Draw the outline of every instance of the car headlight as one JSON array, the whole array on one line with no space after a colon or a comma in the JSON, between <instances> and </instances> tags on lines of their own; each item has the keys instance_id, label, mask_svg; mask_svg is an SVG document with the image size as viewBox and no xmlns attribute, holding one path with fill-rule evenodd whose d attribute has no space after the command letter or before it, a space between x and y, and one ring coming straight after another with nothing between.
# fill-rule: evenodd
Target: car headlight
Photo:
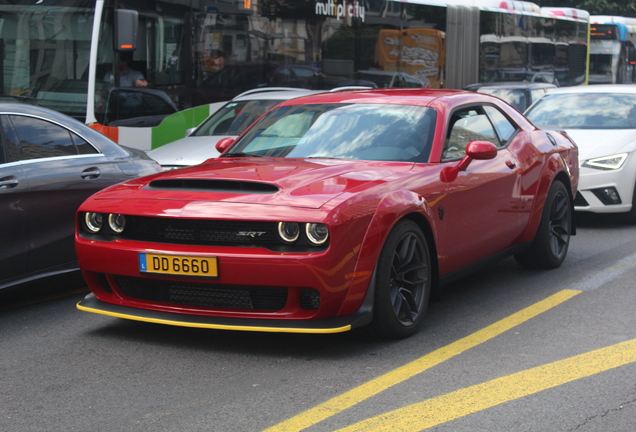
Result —
<instances>
[{"instance_id":1,"label":"car headlight","mask_svg":"<svg viewBox=\"0 0 636 432\"><path fill-rule=\"evenodd\" d=\"M603 170L615 170L620 169L627 158L628 153L622 153L613 155L586 160L582 165L584 167Z\"/></svg>"},{"instance_id":2,"label":"car headlight","mask_svg":"<svg viewBox=\"0 0 636 432\"><path fill-rule=\"evenodd\" d=\"M312 244L316 245L320 245L324 244L327 240L329 236L329 231L327 226L323 224L319 223L307 223L305 229L305 233L308 239Z\"/></svg>"},{"instance_id":3,"label":"car headlight","mask_svg":"<svg viewBox=\"0 0 636 432\"><path fill-rule=\"evenodd\" d=\"M124 215L120 214L109 214L108 219L108 223L110 228L113 232L118 234L122 233L125 227L126 223L126 219Z\"/></svg>"},{"instance_id":4,"label":"car headlight","mask_svg":"<svg viewBox=\"0 0 636 432\"><path fill-rule=\"evenodd\" d=\"M104 215L100 213L86 212L84 219L84 223L89 232L96 233L100 231L103 226L104 220Z\"/></svg>"},{"instance_id":5,"label":"car headlight","mask_svg":"<svg viewBox=\"0 0 636 432\"><path fill-rule=\"evenodd\" d=\"M300 228L298 223L292 222L279 222L278 227L278 233L280 237L284 242L288 243L292 243L296 241L299 237L300 233Z\"/></svg>"}]
</instances>

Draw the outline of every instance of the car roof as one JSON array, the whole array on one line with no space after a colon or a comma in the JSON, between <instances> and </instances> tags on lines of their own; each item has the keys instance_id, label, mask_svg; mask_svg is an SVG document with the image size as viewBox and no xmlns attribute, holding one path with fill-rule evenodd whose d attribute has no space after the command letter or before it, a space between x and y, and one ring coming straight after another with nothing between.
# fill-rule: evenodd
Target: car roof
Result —
<instances>
[{"instance_id":1,"label":"car roof","mask_svg":"<svg viewBox=\"0 0 636 432\"><path fill-rule=\"evenodd\" d=\"M486 87L493 87L505 89L528 89L547 88L556 89L557 87L556 85L547 83L521 82L496 82L491 83L477 83L466 86L465 90L475 91L475 89Z\"/></svg>"},{"instance_id":2,"label":"car roof","mask_svg":"<svg viewBox=\"0 0 636 432\"><path fill-rule=\"evenodd\" d=\"M631 94L636 93L636 85L631 84L627 85L607 84L601 84L599 85L585 85L559 88L550 92L550 94L581 93L622 93Z\"/></svg>"},{"instance_id":3,"label":"car roof","mask_svg":"<svg viewBox=\"0 0 636 432\"><path fill-rule=\"evenodd\" d=\"M276 87L265 87L263 88L249 90L238 95L231 100L234 101L259 100L284 100L296 97L318 93L323 91L296 88Z\"/></svg>"},{"instance_id":4,"label":"car roof","mask_svg":"<svg viewBox=\"0 0 636 432\"><path fill-rule=\"evenodd\" d=\"M420 106L428 106L432 100L444 97L450 97L460 95L476 95L476 93L472 93L461 90L437 89L415 88L389 88L387 89L380 89L360 90L329 92L324 92L313 95L297 98L292 101L283 102L279 105L305 104L318 103L374 103L397 104L404 104ZM479 95L482 97L489 97L486 95Z\"/></svg>"}]
</instances>

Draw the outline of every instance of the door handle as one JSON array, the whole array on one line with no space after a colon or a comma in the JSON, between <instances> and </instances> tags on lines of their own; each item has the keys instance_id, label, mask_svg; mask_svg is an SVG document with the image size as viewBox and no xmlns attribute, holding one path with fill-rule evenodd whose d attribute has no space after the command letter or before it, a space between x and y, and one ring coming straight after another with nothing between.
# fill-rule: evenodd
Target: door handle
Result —
<instances>
[{"instance_id":1,"label":"door handle","mask_svg":"<svg viewBox=\"0 0 636 432\"><path fill-rule=\"evenodd\" d=\"M92 167L85 170L81 173L81 177L86 180L90 180L98 178L101 174L100 170L96 167Z\"/></svg>"},{"instance_id":2,"label":"door handle","mask_svg":"<svg viewBox=\"0 0 636 432\"><path fill-rule=\"evenodd\" d=\"M509 160L505 162L507 166L511 169L514 169L516 166L516 164L512 161Z\"/></svg>"},{"instance_id":3,"label":"door handle","mask_svg":"<svg viewBox=\"0 0 636 432\"><path fill-rule=\"evenodd\" d=\"M19 183L19 180L12 176L11 176L0 179L0 189L8 189L16 187Z\"/></svg>"}]
</instances>

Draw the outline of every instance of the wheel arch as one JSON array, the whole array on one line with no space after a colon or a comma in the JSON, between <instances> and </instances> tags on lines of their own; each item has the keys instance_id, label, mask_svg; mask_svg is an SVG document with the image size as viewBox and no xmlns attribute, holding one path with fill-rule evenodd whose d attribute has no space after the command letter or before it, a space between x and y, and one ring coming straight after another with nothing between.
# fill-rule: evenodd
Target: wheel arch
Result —
<instances>
[{"instance_id":1,"label":"wheel arch","mask_svg":"<svg viewBox=\"0 0 636 432\"><path fill-rule=\"evenodd\" d=\"M551 185L556 181L561 181L569 192L570 207L574 213L574 195L575 191L571 182L567 165L559 155L555 154L546 163L537 188L537 192L532 207L530 219L522 236L522 242L530 242L534 239L540 223L546 198ZM576 234L576 228L573 220L571 231L571 235Z\"/></svg>"},{"instance_id":2,"label":"wheel arch","mask_svg":"<svg viewBox=\"0 0 636 432\"><path fill-rule=\"evenodd\" d=\"M356 266L355 275L346 298L337 316L351 314L368 304L372 300L374 279L373 275L382 249L392 229L400 222L404 220L410 220L417 224L425 237L429 250L432 268L432 277L431 292L434 296L438 292L439 278L434 213L429 204L422 196L410 191L393 191L383 198L378 205L368 225L360 246L360 252Z\"/></svg>"}]
</instances>

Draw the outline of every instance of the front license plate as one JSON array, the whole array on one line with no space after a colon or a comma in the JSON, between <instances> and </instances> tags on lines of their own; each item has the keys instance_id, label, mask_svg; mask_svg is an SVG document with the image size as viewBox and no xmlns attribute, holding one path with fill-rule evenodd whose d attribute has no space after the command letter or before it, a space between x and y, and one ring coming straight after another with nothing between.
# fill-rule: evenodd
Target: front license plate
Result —
<instances>
[{"instance_id":1,"label":"front license plate","mask_svg":"<svg viewBox=\"0 0 636 432\"><path fill-rule=\"evenodd\" d=\"M218 277L218 272L217 257L185 256L139 253L139 266L140 272L147 273L153 273L184 276L213 277Z\"/></svg>"}]
</instances>

